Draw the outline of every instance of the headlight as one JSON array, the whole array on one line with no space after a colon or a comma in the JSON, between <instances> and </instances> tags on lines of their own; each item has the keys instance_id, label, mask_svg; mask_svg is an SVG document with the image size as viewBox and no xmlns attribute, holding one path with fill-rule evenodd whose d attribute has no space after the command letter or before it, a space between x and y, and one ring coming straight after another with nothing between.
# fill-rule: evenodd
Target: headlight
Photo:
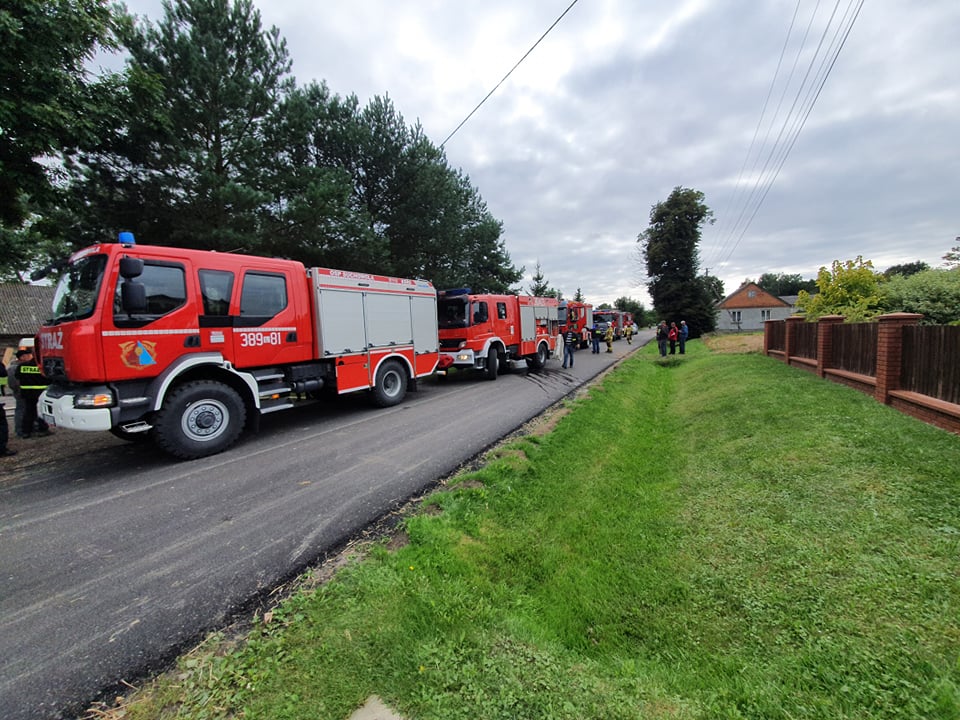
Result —
<instances>
[{"instance_id":1,"label":"headlight","mask_svg":"<svg viewBox=\"0 0 960 720\"><path fill-rule=\"evenodd\" d=\"M115 402L112 392L99 392L95 393L77 394L74 399L74 405L78 408L97 408L110 407L114 406Z\"/></svg>"}]
</instances>

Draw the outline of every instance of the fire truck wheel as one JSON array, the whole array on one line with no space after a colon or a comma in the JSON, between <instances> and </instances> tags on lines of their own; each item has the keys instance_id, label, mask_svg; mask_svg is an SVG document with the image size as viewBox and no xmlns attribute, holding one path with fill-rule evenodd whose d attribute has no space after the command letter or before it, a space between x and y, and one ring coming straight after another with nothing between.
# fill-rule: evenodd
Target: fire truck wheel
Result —
<instances>
[{"instance_id":1,"label":"fire truck wheel","mask_svg":"<svg viewBox=\"0 0 960 720\"><path fill-rule=\"evenodd\" d=\"M388 407L397 404L403 400L407 387L407 373L400 363L394 360L388 360L382 364L377 373L375 384L372 390L372 397L375 404L380 407Z\"/></svg>"},{"instance_id":2,"label":"fire truck wheel","mask_svg":"<svg viewBox=\"0 0 960 720\"><path fill-rule=\"evenodd\" d=\"M499 369L499 353L495 347L489 347L485 369L485 377L489 380L496 380Z\"/></svg>"},{"instance_id":3,"label":"fire truck wheel","mask_svg":"<svg viewBox=\"0 0 960 720\"><path fill-rule=\"evenodd\" d=\"M230 447L238 438L244 425L246 414L246 409L238 393L228 386L216 381L202 380L184 384L172 391L155 417L154 432L158 445L167 452L181 459L193 459L218 453Z\"/></svg>"},{"instance_id":4,"label":"fire truck wheel","mask_svg":"<svg viewBox=\"0 0 960 720\"><path fill-rule=\"evenodd\" d=\"M541 343L538 347L536 355L526 359L527 364L529 368L536 370L542 369L545 365L549 358L549 351L548 347L545 343Z\"/></svg>"}]
</instances>

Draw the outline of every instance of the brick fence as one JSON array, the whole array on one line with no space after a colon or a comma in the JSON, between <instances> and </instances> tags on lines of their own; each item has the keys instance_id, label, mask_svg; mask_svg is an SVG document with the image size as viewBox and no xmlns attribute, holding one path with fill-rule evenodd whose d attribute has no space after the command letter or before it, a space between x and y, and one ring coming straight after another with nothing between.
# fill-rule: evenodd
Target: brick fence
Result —
<instances>
[{"instance_id":1,"label":"brick fence","mask_svg":"<svg viewBox=\"0 0 960 720\"><path fill-rule=\"evenodd\" d=\"M910 313L893 313L877 317L876 375L866 375L841 369L834 363L834 329L845 320L842 316L833 315L821 317L817 323L816 342L816 358L797 355L799 329L805 321L804 317L794 316L781 321L773 320L764 323L764 354L781 359L786 364L813 372L819 376L871 395L878 401L921 420L960 435L960 405L927 395L901 389L901 374L903 359L903 331L905 327L917 325L922 315ZM778 324L785 324L785 331Z\"/></svg>"}]
</instances>

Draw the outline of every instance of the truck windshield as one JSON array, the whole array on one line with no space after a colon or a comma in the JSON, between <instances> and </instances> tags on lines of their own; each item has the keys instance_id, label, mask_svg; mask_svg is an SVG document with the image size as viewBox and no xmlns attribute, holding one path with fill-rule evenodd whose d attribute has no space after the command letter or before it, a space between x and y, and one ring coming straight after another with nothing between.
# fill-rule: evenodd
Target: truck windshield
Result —
<instances>
[{"instance_id":1,"label":"truck windshield","mask_svg":"<svg viewBox=\"0 0 960 720\"><path fill-rule=\"evenodd\" d=\"M52 305L53 319L54 324L87 317L93 313L108 256L101 254L84 256L68 266L66 273L62 276L56 289Z\"/></svg>"},{"instance_id":2,"label":"truck windshield","mask_svg":"<svg viewBox=\"0 0 960 720\"><path fill-rule=\"evenodd\" d=\"M438 300L438 326L441 328L464 328L468 326L468 316L467 311L469 303L464 299L458 298L450 298Z\"/></svg>"}]
</instances>

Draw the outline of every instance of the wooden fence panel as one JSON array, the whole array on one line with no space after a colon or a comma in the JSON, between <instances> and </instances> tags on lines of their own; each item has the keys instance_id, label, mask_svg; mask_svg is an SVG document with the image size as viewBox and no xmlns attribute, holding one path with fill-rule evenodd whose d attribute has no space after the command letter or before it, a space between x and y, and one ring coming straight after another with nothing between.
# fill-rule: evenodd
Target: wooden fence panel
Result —
<instances>
[{"instance_id":1,"label":"wooden fence panel","mask_svg":"<svg viewBox=\"0 0 960 720\"><path fill-rule=\"evenodd\" d=\"M818 329L819 323L815 322L797 322L794 339L796 344L792 350L792 354L799 357L815 360L817 359L817 345Z\"/></svg>"},{"instance_id":2,"label":"wooden fence panel","mask_svg":"<svg viewBox=\"0 0 960 720\"><path fill-rule=\"evenodd\" d=\"M769 350L785 351L786 347L786 324L784 320L777 321L769 321L763 324L767 334Z\"/></svg>"},{"instance_id":3,"label":"wooden fence panel","mask_svg":"<svg viewBox=\"0 0 960 720\"><path fill-rule=\"evenodd\" d=\"M832 366L846 371L868 376L876 376L878 333L879 324L875 323L837 324L833 329Z\"/></svg>"},{"instance_id":4,"label":"wooden fence panel","mask_svg":"<svg viewBox=\"0 0 960 720\"><path fill-rule=\"evenodd\" d=\"M960 404L960 326L922 326L918 325L903 328L900 386L903 390L920 393L951 403Z\"/></svg>"}]
</instances>

